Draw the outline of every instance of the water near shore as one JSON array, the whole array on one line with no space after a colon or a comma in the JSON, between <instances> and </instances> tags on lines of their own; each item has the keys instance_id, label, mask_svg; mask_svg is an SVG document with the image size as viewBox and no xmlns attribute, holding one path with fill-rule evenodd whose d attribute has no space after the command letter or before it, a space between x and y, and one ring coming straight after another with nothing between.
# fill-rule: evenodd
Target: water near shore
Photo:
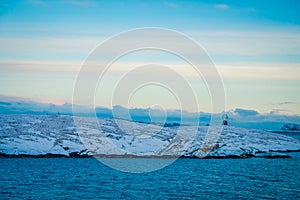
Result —
<instances>
[{"instance_id":1,"label":"water near shore","mask_svg":"<svg viewBox=\"0 0 300 200\"><path fill-rule=\"evenodd\" d=\"M94 158L1 158L0 179L0 193L1 199L11 199L15 198L24 199L86 199L115 198L136 198L155 199L174 198L178 197L187 198L198 197L196 198L243 199L272 198L279 199L300 199L300 152L290 154L294 158L286 159L269 159L259 158L237 159L179 159L169 166L160 170L149 173L135 174L120 172L107 167Z\"/></svg>"}]
</instances>

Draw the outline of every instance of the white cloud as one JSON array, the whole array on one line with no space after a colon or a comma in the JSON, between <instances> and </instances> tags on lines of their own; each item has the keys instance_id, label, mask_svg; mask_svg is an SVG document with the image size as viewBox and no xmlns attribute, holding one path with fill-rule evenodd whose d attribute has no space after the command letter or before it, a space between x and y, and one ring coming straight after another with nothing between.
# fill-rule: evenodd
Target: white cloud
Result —
<instances>
[{"instance_id":1,"label":"white cloud","mask_svg":"<svg viewBox=\"0 0 300 200\"><path fill-rule=\"evenodd\" d=\"M215 8L222 9L227 9L230 7L226 4L217 4L216 3Z\"/></svg>"},{"instance_id":2,"label":"white cloud","mask_svg":"<svg viewBox=\"0 0 300 200\"><path fill-rule=\"evenodd\" d=\"M270 115L283 115L290 116L288 115L292 116L295 114L289 110L285 109L273 109L270 113Z\"/></svg>"},{"instance_id":3,"label":"white cloud","mask_svg":"<svg viewBox=\"0 0 300 200\"><path fill-rule=\"evenodd\" d=\"M267 65L263 63L253 63L255 64L242 65L217 65L216 67L222 78L226 80L240 80L247 81L245 80L254 81L258 80L267 81L273 80L284 81L284 80L291 81L300 81L300 64L287 64ZM53 72L69 73L76 74L84 62L82 61L18 61L8 60L6 61L0 61L0 68L2 72L13 73L22 73L24 72L35 73L46 72L44 73ZM169 61L156 62L161 65L166 66L185 77L193 79L197 79L201 78L192 66L186 63L182 62L181 63ZM123 74L132 70L139 66L143 66L147 64L156 64L148 61L121 61L116 62L108 69L107 73L113 75L118 75ZM89 65L91 73L97 72L98 68L101 64L101 63Z\"/></svg>"},{"instance_id":4,"label":"white cloud","mask_svg":"<svg viewBox=\"0 0 300 200\"><path fill-rule=\"evenodd\" d=\"M259 114L259 112L256 112L258 111L252 109L248 109L236 108L233 112L234 115L247 116L254 116Z\"/></svg>"},{"instance_id":5,"label":"white cloud","mask_svg":"<svg viewBox=\"0 0 300 200\"><path fill-rule=\"evenodd\" d=\"M295 30L294 32L278 31L269 30L255 31L217 31L205 31L191 32L191 37L205 47L208 52L212 54L227 55L243 55L247 56L276 55L289 55L287 54L295 55L299 55L300 49L300 30Z\"/></svg>"},{"instance_id":6,"label":"white cloud","mask_svg":"<svg viewBox=\"0 0 300 200\"><path fill-rule=\"evenodd\" d=\"M19 53L17 54L24 53L47 53L51 52L59 54L63 53L67 54L76 52L74 53L80 52L78 53L90 52L98 44L104 39L102 38L92 37L86 38L88 37L0 37L0 52L7 53Z\"/></svg>"},{"instance_id":7,"label":"white cloud","mask_svg":"<svg viewBox=\"0 0 300 200\"><path fill-rule=\"evenodd\" d=\"M296 104L296 102L288 101L284 101L282 102L271 104L274 105L282 106L287 105L291 105Z\"/></svg>"},{"instance_id":8,"label":"white cloud","mask_svg":"<svg viewBox=\"0 0 300 200\"><path fill-rule=\"evenodd\" d=\"M258 64L238 65L235 66L231 65L218 65L217 68L219 71L222 77L229 80L248 80L252 81L259 80L267 81L272 80L281 80L296 81L300 81L300 76L299 78L300 70L300 64L286 64L268 65L261 63L262 64Z\"/></svg>"},{"instance_id":9,"label":"white cloud","mask_svg":"<svg viewBox=\"0 0 300 200\"><path fill-rule=\"evenodd\" d=\"M42 6L45 6L49 4L45 1L43 0L29 0L27 1L31 4Z\"/></svg>"},{"instance_id":10,"label":"white cloud","mask_svg":"<svg viewBox=\"0 0 300 200\"><path fill-rule=\"evenodd\" d=\"M86 7L91 7L95 5L95 3L91 1L87 0L64 0L63 3L75 6Z\"/></svg>"},{"instance_id":11,"label":"white cloud","mask_svg":"<svg viewBox=\"0 0 300 200\"><path fill-rule=\"evenodd\" d=\"M300 29L293 32L282 31L278 32L270 30L268 31L221 31L205 31L187 32L188 37L189 36L205 48L210 55L229 56L236 62L240 61L237 56L251 56L254 60L256 56L269 56L300 55ZM18 55L18 56L29 53L32 55L36 54L37 55L50 53L53 55L69 55L76 54L78 59L78 54L82 55L79 59L85 58L89 52L107 38L103 37L82 37L78 36L68 37L13 37L7 36L0 38L0 52L11 56ZM156 37L161 38L160 43L163 45L172 45L180 50L183 50L192 54L196 51L194 48L183 49L182 45L178 44L177 48L175 43L171 44L170 38L168 36L157 33ZM116 47L125 46L140 42L138 41L144 39L141 37L120 41ZM106 50L109 52L115 52L115 49L111 48Z\"/></svg>"},{"instance_id":12,"label":"white cloud","mask_svg":"<svg viewBox=\"0 0 300 200\"><path fill-rule=\"evenodd\" d=\"M180 5L177 3L169 2L165 2L165 5L170 8L178 8Z\"/></svg>"},{"instance_id":13,"label":"white cloud","mask_svg":"<svg viewBox=\"0 0 300 200\"><path fill-rule=\"evenodd\" d=\"M44 72L45 73L53 72L68 73L75 73L80 70L81 62L63 61L27 61L25 60L21 61L7 60L5 61L0 61L0 69L2 73L18 74L23 73L32 73L32 74Z\"/></svg>"},{"instance_id":14,"label":"white cloud","mask_svg":"<svg viewBox=\"0 0 300 200\"><path fill-rule=\"evenodd\" d=\"M53 5L59 3L61 3L74 6L86 7L90 7L95 5L96 4L92 1L88 0L64 0L56 2L57 1L53 1L37 0L28 0L29 3L35 5L43 6L47 6L52 4Z\"/></svg>"}]
</instances>

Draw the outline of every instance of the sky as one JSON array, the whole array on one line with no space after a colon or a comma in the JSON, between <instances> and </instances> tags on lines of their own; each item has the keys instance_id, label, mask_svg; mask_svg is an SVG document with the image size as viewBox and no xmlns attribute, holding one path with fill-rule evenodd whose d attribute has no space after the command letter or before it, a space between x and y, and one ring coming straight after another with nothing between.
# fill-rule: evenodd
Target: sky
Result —
<instances>
[{"instance_id":1,"label":"sky","mask_svg":"<svg viewBox=\"0 0 300 200\"><path fill-rule=\"evenodd\" d=\"M157 27L180 32L197 42L205 51L214 64L223 81L226 98L226 110L238 108L253 109L263 113L295 114L300 115L300 23L299 2L286 0L278 1L242 1L238 0L224 1L120 1L64 0L59 1L33 0L14 1L0 0L0 95L26 98L38 101L59 104L72 102L73 91L77 76L83 63L88 59L92 51L104 41L123 32L134 29L146 27ZM186 80L193 90L198 103L197 110L193 107L185 106L187 110L209 112L212 106L210 92L207 88L204 77L199 77L188 63L180 58L166 52L150 50L144 50L131 53L118 59L109 69L101 81L102 87L95 88L95 103L99 106L112 107L115 102L129 108L140 107L175 109L181 108L180 103L174 94L169 90L156 84L138 88L132 92L130 98L120 101L111 98L120 94L114 94L117 83L125 85L135 84L137 79L148 77L151 71L145 70L124 79L124 74L132 72L136 68L154 63L167 66ZM175 84L179 88L183 86L169 73L163 73L158 70L153 72L155 76ZM153 37L161 38L162 43L166 42L164 35L157 34ZM130 44L135 40L129 40Z\"/></svg>"}]
</instances>

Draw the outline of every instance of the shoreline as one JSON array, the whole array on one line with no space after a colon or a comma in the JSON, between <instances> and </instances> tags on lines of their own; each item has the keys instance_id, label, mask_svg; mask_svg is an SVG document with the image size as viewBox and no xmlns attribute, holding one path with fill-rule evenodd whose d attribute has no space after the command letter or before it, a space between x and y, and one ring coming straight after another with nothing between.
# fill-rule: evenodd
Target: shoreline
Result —
<instances>
[{"instance_id":1,"label":"shoreline","mask_svg":"<svg viewBox=\"0 0 300 200\"><path fill-rule=\"evenodd\" d=\"M266 155L258 156L250 154L246 155L242 155L238 156L238 155L216 156L207 156L203 157L191 156L180 156L164 155L160 156L154 155L103 155L105 154L97 155L86 155L72 154L68 156L67 155L57 154L50 154L52 153L46 154L35 155L23 154L14 155L16 154L10 154L0 153L0 158L95 158L106 159L113 158L111 159L117 158L121 158L148 159L176 159L180 158L191 159L236 159L257 158L266 158L270 159L275 158L293 158L289 155L285 154L276 154L274 155L266 153ZM296 150L292 151L291 150L287 151L271 151L269 152L283 153L300 152L300 150Z\"/></svg>"}]
</instances>

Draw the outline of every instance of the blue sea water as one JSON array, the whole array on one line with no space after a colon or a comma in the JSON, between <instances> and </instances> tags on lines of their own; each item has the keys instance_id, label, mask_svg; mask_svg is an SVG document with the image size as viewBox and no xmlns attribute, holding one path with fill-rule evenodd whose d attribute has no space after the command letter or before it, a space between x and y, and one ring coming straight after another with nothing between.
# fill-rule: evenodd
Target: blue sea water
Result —
<instances>
[{"instance_id":1,"label":"blue sea water","mask_svg":"<svg viewBox=\"0 0 300 200\"><path fill-rule=\"evenodd\" d=\"M0 199L111 199L172 199L181 198L188 199L192 198L203 199L300 199L300 153L290 153L294 157L290 159L268 159L260 158L238 159L179 159L169 166L155 172L136 174L122 172L109 168L93 158L0 158ZM146 163L148 159L144 159Z\"/></svg>"}]
</instances>

